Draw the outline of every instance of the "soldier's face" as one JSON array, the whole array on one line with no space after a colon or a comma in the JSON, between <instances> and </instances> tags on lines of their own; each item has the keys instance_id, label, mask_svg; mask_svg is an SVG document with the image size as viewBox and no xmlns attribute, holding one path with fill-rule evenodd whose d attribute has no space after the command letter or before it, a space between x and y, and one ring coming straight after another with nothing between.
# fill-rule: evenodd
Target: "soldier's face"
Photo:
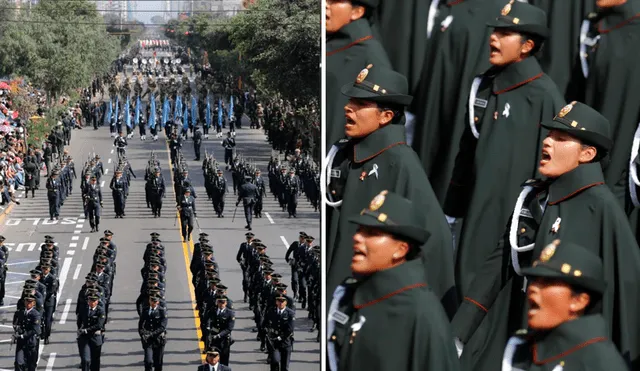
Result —
<instances>
[{"instance_id":1,"label":"soldier's face","mask_svg":"<svg viewBox=\"0 0 640 371\"><path fill-rule=\"evenodd\" d=\"M338 31L347 24L360 18L365 14L365 7L357 5L354 6L350 0L327 0L326 5L326 31L328 34L332 34Z\"/></svg>"},{"instance_id":2,"label":"soldier's face","mask_svg":"<svg viewBox=\"0 0 640 371\"><path fill-rule=\"evenodd\" d=\"M627 2L627 0L596 0L596 6L600 8L606 8L619 6Z\"/></svg>"},{"instance_id":3,"label":"soldier's face","mask_svg":"<svg viewBox=\"0 0 640 371\"><path fill-rule=\"evenodd\" d=\"M407 243L396 239L389 234L374 228L361 226L353 238L353 255L351 265L352 272L361 275L370 275L376 272L390 268L404 262L404 258L409 248Z\"/></svg>"},{"instance_id":4,"label":"soldier's face","mask_svg":"<svg viewBox=\"0 0 640 371\"><path fill-rule=\"evenodd\" d=\"M216 365L219 361L220 357L219 355L207 355L207 362L212 365Z\"/></svg>"},{"instance_id":5,"label":"soldier's face","mask_svg":"<svg viewBox=\"0 0 640 371\"><path fill-rule=\"evenodd\" d=\"M528 306L528 324L531 329L536 330L545 330L552 329L565 322L576 318L582 313L588 304L590 299L588 294L584 293L574 294L570 286L564 282L550 278L540 277L536 277L527 288Z\"/></svg>"},{"instance_id":6,"label":"soldier's face","mask_svg":"<svg viewBox=\"0 0 640 371\"><path fill-rule=\"evenodd\" d=\"M351 138L363 138L387 124L393 119L393 112L389 110L381 110L376 102L355 98L351 98L344 108L346 121L345 124L345 134Z\"/></svg>"},{"instance_id":7,"label":"soldier's face","mask_svg":"<svg viewBox=\"0 0 640 371\"><path fill-rule=\"evenodd\" d=\"M217 306L219 309L223 309L226 308L227 302L225 301L217 301Z\"/></svg>"},{"instance_id":8,"label":"soldier's face","mask_svg":"<svg viewBox=\"0 0 640 371\"><path fill-rule=\"evenodd\" d=\"M503 66L518 62L525 58L535 45L531 39L523 43L523 38L521 34L510 30L496 28L490 37L490 63L495 66Z\"/></svg>"},{"instance_id":9,"label":"soldier's face","mask_svg":"<svg viewBox=\"0 0 640 371\"><path fill-rule=\"evenodd\" d=\"M282 310L283 309L286 307L286 301L282 300L277 300L276 303L277 307Z\"/></svg>"},{"instance_id":10,"label":"soldier's face","mask_svg":"<svg viewBox=\"0 0 640 371\"><path fill-rule=\"evenodd\" d=\"M35 303L35 301L25 301L25 306L27 310L28 310L34 307Z\"/></svg>"},{"instance_id":11,"label":"soldier's face","mask_svg":"<svg viewBox=\"0 0 640 371\"><path fill-rule=\"evenodd\" d=\"M585 146L576 138L565 132L557 130L550 130L547 136L543 142L539 171L544 176L550 178L555 178L563 174L570 172L581 164L590 162L595 156L597 152L596 147Z\"/></svg>"}]
</instances>

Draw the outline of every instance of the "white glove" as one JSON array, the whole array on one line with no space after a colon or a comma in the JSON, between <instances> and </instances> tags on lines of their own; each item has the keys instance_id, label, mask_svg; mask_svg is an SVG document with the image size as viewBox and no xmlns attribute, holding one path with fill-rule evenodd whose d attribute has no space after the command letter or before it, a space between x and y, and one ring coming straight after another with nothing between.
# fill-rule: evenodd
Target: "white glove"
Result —
<instances>
[{"instance_id":1,"label":"white glove","mask_svg":"<svg viewBox=\"0 0 640 371\"><path fill-rule=\"evenodd\" d=\"M463 351L464 345L459 338L455 338L454 341L456 348L459 359Z\"/></svg>"},{"instance_id":2,"label":"white glove","mask_svg":"<svg viewBox=\"0 0 640 371\"><path fill-rule=\"evenodd\" d=\"M454 217L450 217L452 216L445 215L447 221L450 226L454 224L455 224L457 219Z\"/></svg>"}]
</instances>

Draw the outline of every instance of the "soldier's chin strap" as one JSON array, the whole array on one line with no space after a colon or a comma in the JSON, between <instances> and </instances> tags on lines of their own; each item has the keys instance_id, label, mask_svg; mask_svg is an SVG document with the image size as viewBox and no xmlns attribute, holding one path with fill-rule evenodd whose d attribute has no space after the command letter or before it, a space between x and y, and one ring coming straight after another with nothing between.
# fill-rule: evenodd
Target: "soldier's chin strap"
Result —
<instances>
[{"instance_id":1,"label":"soldier's chin strap","mask_svg":"<svg viewBox=\"0 0 640 371\"><path fill-rule=\"evenodd\" d=\"M327 188L329 186L331 179L331 168L335 157L339 151L339 146L333 145L330 150L327 156L326 161L326 165L321 173L321 182L324 182L325 186L325 192L321 192L323 197L323 201L329 206L336 208L340 207L342 203L342 200L338 201L333 201L333 199Z\"/></svg>"}]
</instances>

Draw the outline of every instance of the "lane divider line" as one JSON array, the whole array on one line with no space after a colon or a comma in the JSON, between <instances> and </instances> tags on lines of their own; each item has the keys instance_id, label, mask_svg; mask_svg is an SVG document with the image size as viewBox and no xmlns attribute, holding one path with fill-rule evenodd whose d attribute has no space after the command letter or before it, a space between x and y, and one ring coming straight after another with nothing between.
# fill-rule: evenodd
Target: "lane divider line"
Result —
<instances>
[{"instance_id":1,"label":"lane divider line","mask_svg":"<svg viewBox=\"0 0 640 371\"><path fill-rule=\"evenodd\" d=\"M280 236L280 238L284 245L285 249L288 249L289 245L289 244L284 236Z\"/></svg>"},{"instance_id":2,"label":"lane divider line","mask_svg":"<svg viewBox=\"0 0 640 371\"><path fill-rule=\"evenodd\" d=\"M55 361L57 353L56 352L52 352L49 357L48 360L46 368L46 371L50 371L54 369L53 368Z\"/></svg>"},{"instance_id":3,"label":"lane divider line","mask_svg":"<svg viewBox=\"0 0 640 371\"><path fill-rule=\"evenodd\" d=\"M70 308L71 308L72 299L67 299L65 303L64 309L60 319L59 324L65 324L67 320Z\"/></svg>"},{"instance_id":4,"label":"lane divider line","mask_svg":"<svg viewBox=\"0 0 640 371\"><path fill-rule=\"evenodd\" d=\"M77 266L74 273L73 278L73 280L77 280L79 276L82 266L82 264L77 264Z\"/></svg>"},{"instance_id":5,"label":"lane divider line","mask_svg":"<svg viewBox=\"0 0 640 371\"><path fill-rule=\"evenodd\" d=\"M268 212L265 212L265 214L267 218L271 224L275 224L274 220L272 218Z\"/></svg>"},{"instance_id":6,"label":"lane divider line","mask_svg":"<svg viewBox=\"0 0 640 371\"><path fill-rule=\"evenodd\" d=\"M89 239L89 237L85 237L84 242L82 246L82 250L86 250L89 242L90 237Z\"/></svg>"}]
</instances>

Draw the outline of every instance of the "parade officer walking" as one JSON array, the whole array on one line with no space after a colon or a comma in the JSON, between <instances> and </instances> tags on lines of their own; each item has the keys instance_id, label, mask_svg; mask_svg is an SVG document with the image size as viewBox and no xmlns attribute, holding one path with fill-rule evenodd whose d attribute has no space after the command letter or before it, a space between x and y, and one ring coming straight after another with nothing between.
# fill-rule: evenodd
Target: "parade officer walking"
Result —
<instances>
[{"instance_id":1,"label":"parade officer walking","mask_svg":"<svg viewBox=\"0 0 640 371\"><path fill-rule=\"evenodd\" d=\"M97 179L94 174L91 178L90 183L85 187L84 194L84 205L90 224L91 228L91 232L97 232L99 228L101 209L103 203L101 189L97 184Z\"/></svg>"},{"instance_id":2,"label":"parade officer walking","mask_svg":"<svg viewBox=\"0 0 640 371\"><path fill-rule=\"evenodd\" d=\"M41 333L41 314L34 308L36 299L33 295L27 295L23 297L24 303L24 309L17 310L14 315L13 322L14 333L12 337L12 342L16 344L15 363L15 370L35 371L36 369L39 356L39 337Z\"/></svg>"},{"instance_id":3,"label":"parade officer walking","mask_svg":"<svg viewBox=\"0 0 640 371\"><path fill-rule=\"evenodd\" d=\"M184 189L184 196L180 199L178 209L180 212L181 226L182 234L184 242L191 240L191 234L193 230L194 223L194 219L197 215L196 214L195 199L191 196L191 192L189 188Z\"/></svg>"},{"instance_id":4,"label":"parade officer walking","mask_svg":"<svg viewBox=\"0 0 640 371\"><path fill-rule=\"evenodd\" d=\"M144 359L145 371L162 371L163 367L163 362L164 350L166 343L166 330L168 323L165 309L159 306L160 295L153 295L149 297L148 308L144 308L141 313L138 325L138 331L140 335L144 354Z\"/></svg>"},{"instance_id":5,"label":"parade officer walking","mask_svg":"<svg viewBox=\"0 0 640 371\"><path fill-rule=\"evenodd\" d=\"M251 226L253 213L253 208L255 204L258 194L258 190L256 186L251 183L251 177L246 175L244 184L240 186L238 194L238 199L236 203L236 208L239 204L241 200L243 203L245 216L247 224L245 228L249 230L252 230Z\"/></svg>"},{"instance_id":6,"label":"parade officer walking","mask_svg":"<svg viewBox=\"0 0 640 371\"><path fill-rule=\"evenodd\" d=\"M58 177L59 174L57 170L53 170L50 177L47 180L46 186L47 190L47 194L49 205L49 209L50 221L54 220L54 217L57 221L59 216L61 183Z\"/></svg>"},{"instance_id":7,"label":"parade officer walking","mask_svg":"<svg viewBox=\"0 0 640 371\"><path fill-rule=\"evenodd\" d=\"M123 218L125 215L124 209L125 211L126 194L128 193L126 181L122 177L122 169L117 169L114 176L111 181L110 186L112 193L114 204L114 210L117 218Z\"/></svg>"},{"instance_id":8,"label":"parade officer walking","mask_svg":"<svg viewBox=\"0 0 640 371\"><path fill-rule=\"evenodd\" d=\"M77 317L77 341L80 354L82 371L100 371L101 350L103 343L102 331L105 324L105 313L103 307L97 305L100 297L96 295L92 295L87 298L88 302L88 306L79 310Z\"/></svg>"},{"instance_id":9,"label":"parade officer walking","mask_svg":"<svg viewBox=\"0 0 640 371\"><path fill-rule=\"evenodd\" d=\"M217 348L213 348L206 352L206 363L198 367L197 371L231 371L231 368L220 363L220 352Z\"/></svg>"},{"instance_id":10,"label":"parade officer walking","mask_svg":"<svg viewBox=\"0 0 640 371\"><path fill-rule=\"evenodd\" d=\"M202 141L202 131L201 133L200 128L197 124L194 128L193 138L192 136L194 146L195 156L195 161L200 161L200 157Z\"/></svg>"}]
</instances>

